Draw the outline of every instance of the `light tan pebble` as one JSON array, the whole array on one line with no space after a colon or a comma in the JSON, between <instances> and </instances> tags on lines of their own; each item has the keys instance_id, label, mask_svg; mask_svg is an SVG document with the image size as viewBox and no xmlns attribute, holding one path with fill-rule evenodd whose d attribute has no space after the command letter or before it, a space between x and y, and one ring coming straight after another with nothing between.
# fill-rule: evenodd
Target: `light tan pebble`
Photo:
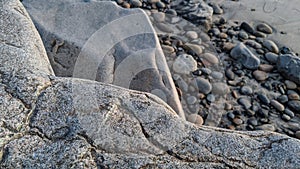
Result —
<instances>
[{"instance_id":1,"label":"light tan pebble","mask_svg":"<svg viewBox=\"0 0 300 169\"><path fill-rule=\"evenodd\" d=\"M237 93L237 91L233 90L232 92L232 96L236 99L239 97Z\"/></svg>"},{"instance_id":2,"label":"light tan pebble","mask_svg":"<svg viewBox=\"0 0 300 169\"><path fill-rule=\"evenodd\" d=\"M288 90L289 89L296 89L297 88L297 84L292 81L288 80L287 80L284 82Z\"/></svg>"},{"instance_id":3,"label":"light tan pebble","mask_svg":"<svg viewBox=\"0 0 300 169\"><path fill-rule=\"evenodd\" d=\"M201 46L194 44L186 43L185 45L187 46L192 50L198 55L200 56L200 53L201 55L203 51Z\"/></svg>"},{"instance_id":4,"label":"light tan pebble","mask_svg":"<svg viewBox=\"0 0 300 169\"><path fill-rule=\"evenodd\" d=\"M227 128L231 130L235 130L235 126L231 125L230 124Z\"/></svg>"},{"instance_id":5,"label":"light tan pebble","mask_svg":"<svg viewBox=\"0 0 300 169\"><path fill-rule=\"evenodd\" d=\"M259 66L259 70L266 72L271 72L273 70L274 66L273 65L265 64L260 64Z\"/></svg>"},{"instance_id":6,"label":"light tan pebble","mask_svg":"<svg viewBox=\"0 0 300 169\"><path fill-rule=\"evenodd\" d=\"M228 110L232 110L233 106L229 103L226 102L225 104L225 108L223 109Z\"/></svg>"},{"instance_id":7,"label":"light tan pebble","mask_svg":"<svg viewBox=\"0 0 300 169\"><path fill-rule=\"evenodd\" d=\"M153 4L159 2L161 0L147 0L148 2L149 3Z\"/></svg>"},{"instance_id":8,"label":"light tan pebble","mask_svg":"<svg viewBox=\"0 0 300 169\"><path fill-rule=\"evenodd\" d=\"M231 48L232 50L235 46L236 45L230 42L226 42L225 44L224 42L223 49L223 50L227 51L231 51Z\"/></svg>"},{"instance_id":9,"label":"light tan pebble","mask_svg":"<svg viewBox=\"0 0 300 169\"><path fill-rule=\"evenodd\" d=\"M172 53L176 51L175 50L172 46L162 45L161 46L164 52L168 53Z\"/></svg>"},{"instance_id":10,"label":"light tan pebble","mask_svg":"<svg viewBox=\"0 0 300 169\"><path fill-rule=\"evenodd\" d=\"M188 116L187 119L188 121L197 125L200 126L203 124L203 119L200 115L196 114L192 114Z\"/></svg>"},{"instance_id":11,"label":"light tan pebble","mask_svg":"<svg viewBox=\"0 0 300 169\"><path fill-rule=\"evenodd\" d=\"M292 94L288 94L288 98L291 100L299 100L300 98L300 96L296 93L290 93Z\"/></svg>"},{"instance_id":12,"label":"light tan pebble","mask_svg":"<svg viewBox=\"0 0 300 169\"><path fill-rule=\"evenodd\" d=\"M198 37L198 36L197 32L193 31L187 31L185 35L187 35L185 36L191 39L197 39Z\"/></svg>"},{"instance_id":13,"label":"light tan pebble","mask_svg":"<svg viewBox=\"0 0 300 169\"><path fill-rule=\"evenodd\" d=\"M122 7L126 8L130 8L130 4L126 2L123 2Z\"/></svg>"},{"instance_id":14,"label":"light tan pebble","mask_svg":"<svg viewBox=\"0 0 300 169\"><path fill-rule=\"evenodd\" d=\"M201 55L202 61L206 66L214 65L219 63L219 61L218 57L213 54L209 53L203 53L205 54Z\"/></svg>"},{"instance_id":15,"label":"light tan pebble","mask_svg":"<svg viewBox=\"0 0 300 169\"><path fill-rule=\"evenodd\" d=\"M284 111L285 108L284 105L283 105L277 101L273 99L274 100L271 100L270 104L276 109L279 111L282 111L280 112Z\"/></svg>"},{"instance_id":16,"label":"light tan pebble","mask_svg":"<svg viewBox=\"0 0 300 169\"><path fill-rule=\"evenodd\" d=\"M219 34L219 37L222 39L227 39L228 35L227 34L222 32L222 33Z\"/></svg>"},{"instance_id":17,"label":"light tan pebble","mask_svg":"<svg viewBox=\"0 0 300 169\"><path fill-rule=\"evenodd\" d=\"M239 118L234 118L233 121L234 124L239 125L243 124L243 120Z\"/></svg>"},{"instance_id":18,"label":"light tan pebble","mask_svg":"<svg viewBox=\"0 0 300 169\"><path fill-rule=\"evenodd\" d=\"M254 78L258 81L263 81L267 79L268 78L268 74L266 72L258 70L254 71L253 74Z\"/></svg>"}]
</instances>

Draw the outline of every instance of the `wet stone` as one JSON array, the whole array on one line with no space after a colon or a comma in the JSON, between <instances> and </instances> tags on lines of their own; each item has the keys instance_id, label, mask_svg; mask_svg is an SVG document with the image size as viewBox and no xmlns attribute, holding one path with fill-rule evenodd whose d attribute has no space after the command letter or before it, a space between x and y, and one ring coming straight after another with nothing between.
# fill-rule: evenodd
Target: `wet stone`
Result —
<instances>
[{"instance_id":1,"label":"wet stone","mask_svg":"<svg viewBox=\"0 0 300 169\"><path fill-rule=\"evenodd\" d=\"M196 80L198 86L199 92L204 93L202 94L207 94L211 92L212 88L212 86L209 81L201 77L197 77Z\"/></svg>"},{"instance_id":2,"label":"wet stone","mask_svg":"<svg viewBox=\"0 0 300 169\"><path fill-rule=\"evenodd\" d=\"M226 77L230 80L234 80L235 76L234 72L230 69L226 69L225 73Z\"/></svg>"},{"instance_id":3,"label":"wet stone","mask_svg":"<svg viewBox=\"0 0 300 169\"><path fill-rule=\"evenodd\" d=\"M138 0L131 0L130 3L133 7L141 7L142 5L142 3Z\"/></svg>"},{"instance_id":4,"label":"wet stone","mask_svg":"<svg viewBox=\"0 0 300 169\"><path fill-rule=\"evenodd\" d=\"M238 35L240 39L245 40L249 38L248 34L244 31L240 31L239 35Z\"/></svg>"},{"instance_id":5,"label":"wet stone","mask_svg":"<svg viewBox=\"0 0 300 169\"><path fill-rule=\"evenodd\" d=\"M273 32L272 28L268 25L265 23L261 23L257 25L256 28L258 31L268 34L272 34Z\"/></svg>"},{"instance_id":6,"label":"wet stone","mask_svg":"<svg viewBox=\"0 0 300 169\"><path fill-rule=\"evenodd\" d=\"M270 104L276 109L279 111L284 111L285 108L284 105L283 105L277 101L275 100L271 100Z\"/></svg>"},{"instance_id":7,"label":"wet stone","mask_svg":"<svg viewBox=\"0 0 300 169\"><path fill-rule=\"evenodd\" d=\"M275 53L279 53L279 51L278 47L273 41L269 40L265 40L263 43L264 48L265 47L271 52Z\"/></svg>"},{"instance_id":8,"label":"wet stone","mask_svg":"<svg viewBox=\"0 0 300 169\"><path fill-rule=\"evenodd\" d=\"M276 64L277 63L278 55L274 53L270 52L269 52L265 54L265 58L268 59L266 60L273 64Z\"/></svg>"},{"instance_id":9,"label":"wet stone","mask_svg":"<svg viewBox=\"0 0 300 169\"><path fill-rule=\"evenodd\" d=\"M291 117L285 114L283 114L282 117L283 120L288 121L292 118Z\"/></svg>"},{"instance_id":10,"label":"wet stone","mask_svg":"<svg viewBox=\"0 0 300 169\"><path fill-rule=\"evenodd\" d=\"M255 56L243 43L240 43L234 47L231 51L230 53L231 57L237 60L241 63L244 64L242 65L248 69L257 69L259 67L260 63L260 59Z\"/></svg>"},{"instance_id":11,"label":"wet stone","mask_svg":"<svg viewBox=\"0 0 300 169\"><path fill-rule=\"evenodd\" d=\"M288 102L288 96L286 95L282 95L277 98L277 99L279 102L284 104L284 103Z\"/></svg>"},{"instance_id":12,"label":"wet stone","mask_svg":"<svg viewBox=\"0 0 300 169\"><path fill-rule=\"evenodd\" d=\"M258 81L263 81L267 79L268 78L268 74L265 72L258 70L254 71L253 74L254 78Z\"/></svg>"},{"instance_id":13,"label":"wet stone","mask_svg":"<svg viewBox=\"0 0 300 169\"><path fill-rule=\"evenodd\" d=\"M234 119L235 117L234 113L230 112L228 114L227 112L227 117L230 119Z\"/></svg>"}]
</instances>

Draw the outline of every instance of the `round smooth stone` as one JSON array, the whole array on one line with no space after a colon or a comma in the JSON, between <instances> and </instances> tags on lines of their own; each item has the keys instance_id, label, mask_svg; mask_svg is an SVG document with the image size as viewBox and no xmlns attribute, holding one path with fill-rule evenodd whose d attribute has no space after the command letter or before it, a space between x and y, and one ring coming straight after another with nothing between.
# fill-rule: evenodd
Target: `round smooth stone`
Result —
<instances>
[{"instance_id":1,"label":"round smooth stone","mask_svg":"<svg viewBox=\"0 0 300 169\"><path fill-rule=\"evenodd\" d=\"M215 102L215 96L212 94L208 94L206 99L210 102L213 103L211 102Z\"/></svg>"},{"instance_id":2,"label":"round smooth stone","mask_svg":"<svg viewBox=\"0 0 300 169\"><path fill-rule=\"evenodd\" d=\"M194 96L188 96L187 99L187 103L191 105L191 104L195 104L197 102L197 98Z\"/></svg>"},{"instance_id":3,"label":"round smooth stone","mask_svg":"<svg viewBox=\"0 0 300 169\"><path fill-rule=\"evenodd\" d=\"M295 137L299 139L300 139L300 130L296 132L295 133Z\"/></svg>"},{"instance_id":4,"label":"round smooth stone","mask_svg":"<svg viewBox=\"0 0 300 169\"><path fill-rule=\"evenodd\" d=\"M287 80L284 82L288 90L289 89L296 89L297 88L297 84L292 81L288 80Z\"/></svg>"},{"instance_id":5,"label":"round smooth stone","mask_svg":"<svg viewBox=\"0 0 300 169\"><path fill-rule=\"evenodd\" d=\"M239 100L238 98L238 103L244 107L246 109L250 109L250 108L252 105L249 99L245 98L240 98Z\"/></svg>"},{"instance_id":6,"label":"round smooth stone","mask_svg":"<svg viewBox=\"0 0 300 169\"><path fill-rule=\"evenodd\" d=\"M212 93L216 95L220 95L220 96L228 94L230 91L230 89L227 84L220 82L215 82L217 83L213 83L212 88Z\"/></svg>"},{"instance_id":7,"label":"round smooth stone","mask_svg":"<svg viewBox=\"0 0 300 169\"><path fill-rule=\"evenodd\" d=\"M285 108L284 105L283 105L277 101L273 99L274 100L271 100L270 104L276 109L279 111L284 111Z\"/></svg>"},{"instance_id":8,"label":"round smooth stone","mask_svg":"<svg viewBox=\"0 0 300 169\"><path fill-rule=\"evenodd\" d=\"M225 73L226 77L230 80L234 80L235 76L234 72L230 69L226 69Z\"/></svg>"},{"instance_id":9,"label":"round smooth stone","mask_svg":"<svg viewBox=\"0 0 300 169\"><path fill-rule=\"evenodd\" d=\"M265 104L269 104L270 102L269 98L264 94L258 94L258 96L259 100Z\"/></svg>"},{"instance_id":10,"label":"round smooth stone","mask_svg":"<svg viewBox=\"0 0 300 169\"><path fill-rule=\"evenodd\" d=\"M287 108L288 109L283 110L285 111L283 112L292 118L295 116L293 112Z\"/></svg>"},{"instance_id":11,"label":"round smooth stone","mask_svg":"<svg viewBox=\"0 0 300 169\"><path fill-rule=\"evenodd\" d=\"M203 51L203 50L201 46L194 44L186 43L185 45L195 52L199 57L202 53Z\"/></svg>"},{"instance_id":12,"label":"round smooth stone","mask_svg":"<svg viewBox=\"0 0 300 169\"><path fill-rule=\"evenodd\" d=\"M161 22L165 21L165 13L161 12L156 12L152 14L153 17L156 22Z\"/></svg>"},{"instance_id":13,"label":"round smooth stone","mask_svg":"<svg viewBox=\"0 0 300 169\"><path fill-rule=\"evenodd\" d=\"M253 74L254 78L258 81L263 81L267 79L268 78L268 74L265 72L258 70L254 71Z\"/></svg>"},{"instance_id":14,"label":"round smooth stone","mask_svg":"<svg viewBox=\"0 0 300 169\"><path fill-rule=\"evenodd\" d=\"M278 47L273 41L269 40L265 40L264 42L263 40L263 46L267 48L270 52L277 53L279 53L279 51Z\"/></svg>"},{"instance_id":15,"label":"round smooth stone","mask_svg":"<svg viewBox=\"0 0 300 169\"><path fill-rule=\"evenodd\" d=\"M205 65L209 66L210 65L214 65L219 63L219 61L218 57L213 54L209 53L205 53L201 55L202 61L203 61Z\"/></svg>"},{"instance_id":16,"label":"round smooth stone","mask_svg":"<svg viewBox=\"0 0 300 169\"><path fill-rule=\"evenodd\" d=\"M283 114L282 117L283 120L288 121L292 118L291 117L285 114Z\"/></svg>"},{"instance_id":17,"label":"round smooth stone","mask_svg":"<svg viewBox=\"0 0 300 169\"><path fill-rule=\"evenodd\" d=\"M201 77L197 77L196 80L199 91L200 92L204 94L207 94L211 92L212 88L212 86L209 81Z\"/></svg>"},{"instance_id":18,"label":"round smooth stone","mask_svg":"<svg viewBox=\"0 0 300 169\"><path fill-rule=\"evenodd\" d=\"M272 28L268 25L265 23L261 23L257 25L256 28L258 31L268 34L272 34L273 32Z\"/></svg>"},{"instance_id":19,"label":"round smooth stone","mask_svg":"<svg viewBox=\"0 0 300 169\"><path fill-rule=\"evenodd\" d=\"M249 86L243 86L240 90L241 94L247 95L251 95L253 92L252 88Z\"/></svg>"},{"instance_id":20,"label":"round smooth stone","mask_svg":"<svg viewBox=\"0 0 300 169\"><path fill-rule=\"evenodd\" d=\"M159 8L165 8L165 4L163 2L159 1L156 3L156 6Z\"/></svg>"},{"instance_id":21,"label":"round smooth stone","mask_svg":"<svg viewBox=\"0 0 300 169\"><path fill-rule=\"evenodd\" d=\"M215 79L222 79L223 78L223 74L221 72L213 71L211 74L211 76Z\"/></svg>"},{"instance_id":22,"label":"round smooth stone","mask_svg":"<svg viewBox=\"0 0 300 169\"><path fill-rule=\"evenodd\" d=\"M153 4L159 2L161 0L147 0L148 2L149 3Z\"/></svg>"},{"instance_id":23,"label":"round smooth stone","mask_svg":"<svg viewBox=\"0 0 300 169\"><path fill-rule=\"evenodd\" d=\"M200 126L203 124L203 119L200 115L196 114L192 114L188 116L187 119L188 121L197 125Z\"/></svg>"},{"instance_id":24,"label":"round smooth stone","mask_svg":"<svg viewBox=\"0 0 300 169\"><path fill-rule=\"evenodd\" d=\"M269 52L265 54L265 57L270 63L275 64L277 63L278 55L274 53L270 52Z\"/></svg>"},{"instance_id":25,"label":"round smooth stone","mask_svg":"<svg viewBox=\"0 0 300 169\"><path fill-rule=\"evenodd\" d=\"M240 39L245 40L249 38L248 34L244 31L240 31L238 36L239 36Z\"/></svg>"},{"instance_id":26,"label":"round smooth stone","mask_svg":"<svg viewBox=\"0 0 300 169\"><path fill-rule=\"evenodd\" d=\"M239 118L234 118L233 121L234 124L239 125L243 124L243 120Z\"/></svg>"},{"instance_id":27,"label":"round smooth stone","mask_svg":"<svg viewBox=\"0 0 300 169\"><path fill-rule=\"evenodd\" d=\"M191 39L197 39L198 37L198 36L197 32L193 31L187 31L185 35L187 35L185 36Z\"/></svg>"},{"instance_id":28,"label":"round smooth stone","mask_svg":"<svg viewBox=\"0 0 300 169\"><path fill-rule=\"evenodd\" d=\"M130 3L132 6L137 7L141 7L142 6L142 2L141 2L138 0L131 0Z\"/></svg>"}]
</instances>

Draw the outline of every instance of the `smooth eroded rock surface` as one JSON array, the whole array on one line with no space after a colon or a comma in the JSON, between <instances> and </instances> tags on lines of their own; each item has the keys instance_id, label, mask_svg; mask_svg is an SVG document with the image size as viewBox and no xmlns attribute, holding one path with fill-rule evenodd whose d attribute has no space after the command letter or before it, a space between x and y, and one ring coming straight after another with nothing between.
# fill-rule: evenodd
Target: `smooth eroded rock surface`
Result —
<instances>
[{"instance_id":1,"label":"smooth eroded rock surface","mask_svg":"<svg viewBox=\"0 0 300 169\"><path fill-rule=\"evenodd\" d=\"M125 9L120 7L115 3L106 1L103 2L78 0L74 1L56 0L42 0L38 1L24 0L23 3L33 20L43 40L50 61L57 76L82 78L112 84L126 88L155 94L162 93L158 96L171 106L180 116L184 118L184 114L163 53L155 32L146 14L141 9Z\"/></svg>"},{"instance_id":2,"label":"smooth eroded rock surface","mask_svg":"<svg viewBox=\"0 0 300 169\"><path fill-rule=\"evenodd\" d=\"M12 34L13 40L9 37L0 43L1 51L0 63L7 63L0 65L0 118L0 168L139 168L266 168L297 168L300 164L300 144L299 140L280 134L265 131L245 132L233 131L210 127L199 127L183 120L162 100L151 94L126 89L116 86L83 79L55 77L48 62L39 37L26 11L18 0L0 1L1 31L8 35ZM20 42L18 48L14 42Z\"/></svg>"}]
</instances>

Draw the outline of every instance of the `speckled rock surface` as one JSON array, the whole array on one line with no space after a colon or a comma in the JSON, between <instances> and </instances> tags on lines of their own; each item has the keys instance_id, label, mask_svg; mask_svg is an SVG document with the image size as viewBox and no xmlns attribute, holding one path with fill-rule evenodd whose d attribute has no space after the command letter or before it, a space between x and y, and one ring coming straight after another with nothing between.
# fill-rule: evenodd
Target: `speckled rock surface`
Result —
<instances>
[{"instance_id":1,"label":"speckled rock surface","mask_svg":"<svg viewBox=\"0 0 300 169\"><path fill-rule=\"evenodd\" d=\"M166 104L154 95L87 80L55 77L43 49L41 41L27 13L18 0L8 0L0 2L1 31L12 36L6 36L0 44L1 54L0 62L5 64L0 65L0 101L1 118L0 127L0 168L297 168L300 164L300 144L299 140L280 134L265 131L245 132L233 131L210 127L199 127L183 120Z\"/></svg>"}]
</instances>

